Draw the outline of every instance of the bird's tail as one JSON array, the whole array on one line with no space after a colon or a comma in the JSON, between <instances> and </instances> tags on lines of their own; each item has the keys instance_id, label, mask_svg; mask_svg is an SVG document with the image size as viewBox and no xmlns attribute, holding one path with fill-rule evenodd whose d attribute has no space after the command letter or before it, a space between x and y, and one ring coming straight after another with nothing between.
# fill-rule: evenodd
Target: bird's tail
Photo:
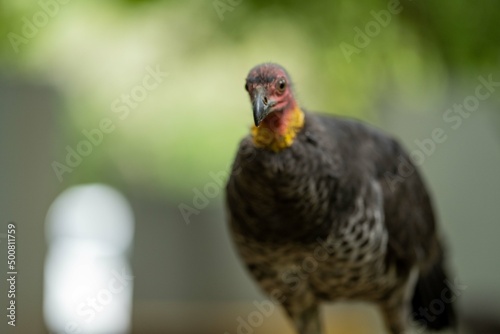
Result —
<instances>
[{"instance_id":1,"label":"bird's tail","mask_svg":"<svg viewBox=\"0 0 500 334\"><path fill-rule=\"evenodd\" d=\"M456 298L448 280L443 265L442 259L434 264L427 272L420 276L415 287L415 292L412 301L414 320L431 330L442 330L448 328L456 329L456 319L453 302Z\"/></svg>"}]
</instances>

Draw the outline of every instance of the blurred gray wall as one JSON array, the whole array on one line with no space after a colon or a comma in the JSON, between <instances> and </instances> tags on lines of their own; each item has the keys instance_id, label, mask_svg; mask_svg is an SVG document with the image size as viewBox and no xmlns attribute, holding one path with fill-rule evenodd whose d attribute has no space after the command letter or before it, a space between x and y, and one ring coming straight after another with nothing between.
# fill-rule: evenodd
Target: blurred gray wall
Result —
<instances>
[{"instance_id":1,"label":"blurred gray wall","mask_svg":"<svg viewBox=\"0 0 500 334\"><path fill-rule=\"evenodd\" d=\"M0 333L43 333L42 302L43 272L45 245L44 234L44 221L47 210L57 192L59 184L50 165L54 158L53 152L54 141L58 139L56 114L58 110L58 100L56 94L47 87L26 81L5 73L0 76L0 235L7 232L7 224L14 221L17 225L16 237L17 241L17 251L16 324L15 329L7 325L6 314L7 297L5 280L7 271L7 251L5 239L0 239L0 303L2 307L0 313Z\"/></svg>"}]
</instances>

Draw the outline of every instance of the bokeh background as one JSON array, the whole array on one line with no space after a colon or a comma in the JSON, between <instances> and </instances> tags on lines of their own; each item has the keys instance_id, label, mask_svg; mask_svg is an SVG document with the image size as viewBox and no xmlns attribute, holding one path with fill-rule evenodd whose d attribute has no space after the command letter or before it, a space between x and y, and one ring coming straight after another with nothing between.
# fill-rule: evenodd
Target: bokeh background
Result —
<instances>
[{"instance_id":1,"label":"bokeh background","mask_svg":"<svg viewBox=\"0 0 500 334\"><path fill-rule=\"evenodd\" d=\"M74 332L60 326L73 318L82 332L185 333L246 333L239 323L257 309L253 303L264 299L240 265L232 247L224 219L223 190L220 180L228 171L238 143L253 121L243 82L249 69L260 62L280 62L292 76L300 103L308 108L363 119L398 137L410 151L423 151L417 144L431 137L434 129L442 128L447 139L423 154L421 168L434 195L443 232L449 248L452 277L467 286L458 299L465 333L499 333L500 299L499 222L500 194L500 85L490 85L490 95L484 100L473 100L482 78L500 83L500 2L494 0L472 1L325 1L321 2L260 0L156 1L1 0L0 5L0 278L1 332L25 333ZM330 333L383 333L382 325L374 308L356 305L327 307L323 314ZM116 294L98 310L94 321L76 311L81 301L100 293L116 268L128 268L134 277L125 295ZM17 223L17 327L6 325L7 223ZM251 333L291 333L291 327L278 309L260 325L251 328ZM66 158L71 150L87 152L70 167ZM471 111L461 115L447 110L468 102ZM53 203L62 194L73 198L55 205L66 212L56 215ZM90 148L81 143L94 130L101 129ZM102 184L114 189L100 187L72 188L90 184ZM74 191L88 192L79 198ZM191 215L182 215L189 206Z\"/></svg>"}]
</instances>

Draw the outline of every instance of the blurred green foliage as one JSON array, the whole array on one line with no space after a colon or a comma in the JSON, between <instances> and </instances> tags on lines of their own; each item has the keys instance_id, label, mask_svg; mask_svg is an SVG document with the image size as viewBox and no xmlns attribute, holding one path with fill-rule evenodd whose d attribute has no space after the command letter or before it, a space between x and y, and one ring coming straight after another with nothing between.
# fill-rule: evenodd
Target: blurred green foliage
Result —
<instances>
[{"instance_id":1,"label":"blurred green foliage","mask_svg":"<svg viewBox=\"0 0 500 334\"><path fill-rule=\"evenodd\" d=\"M401 0L400 13L391 15L387 26L381 25L366 47L356 46L356 27L366 33L367 26L395 0L313 2L266 0L164 1L128 0L106 2L92 1L79 2L66 0L0 1L0 59L5 67L55 86L66 105L60 116L62 126L56 147L63 162L67 145L74 147L83 138L81 130L95 128L102 118L110 117L117 127L72 173L65 175L64 184L99 181L131 185L187 198L192 195L192 188L202 186L210 180L208 173L228 169L239 139L246 134L251 121L247 98L242 87L247 70L259 62L274 61L286 66L295 80L298 99L311 109L322 110L368 119L376 123L380 106L395 105L404 110L417 112L439 109L453 82L465 82L478 75L498 70L500 50L500 1L485 0L478 3L462 0L436 2L413 0ZM157 65L169 73L169 77L122 121L110 105L119 95L129 93L144 77L144 67ZM32 22L34 15L53 3L53 14L16 53L8 34L22 35L25 20ZM341 47L344 42L359 50L347 58Z\"/></svg>"}]
</instances>

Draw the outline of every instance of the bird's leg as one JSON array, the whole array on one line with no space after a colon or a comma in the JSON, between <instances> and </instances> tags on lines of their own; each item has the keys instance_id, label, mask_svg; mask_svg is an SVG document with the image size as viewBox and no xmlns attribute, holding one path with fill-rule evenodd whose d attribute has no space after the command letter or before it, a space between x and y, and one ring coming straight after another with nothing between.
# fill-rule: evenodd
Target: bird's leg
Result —
<instances>
[{"instance_id":1,"label":"bird's leg","mask_svg":"<svg viewBox=\"0 0 500 334\"><path fill-rule=\"evenodd\" d=\"M292 319L299 334L322 334L322 327L320 321L319 313L319 309L317 305L315 305L299 313L291 315Z\"/></svg>"},{"instance_id":2,"label":"bird's leg","mask_svg":"<svg viewBox=\"0 0 500 334\"><path fill-rule=\"evenodd\" d=\"M411 311L411 302L414 291L416 282L418 278L418 270L415 266L408 274L405 279L403 279L399 287L395 289L390 297L383 302L379 304L384 317L385 323L391 334L406 334L410 333L408 330L411 324L411 319L410 315Z\"/></svg>"},{"instance_id":3,"label":"bird's leg","mask_svg":"<svg viewBox=\"0 0 500 334\"><path fill-rule=\"evenodd\" d=\"M409 313L405 303L388 303L381 306L381 310L384 318L385 323L391 334L407 334L408 323L409 319L408 315Z\"/></svg>"},{"instance_id":4,"label":"bird's leg","mask_svg":"<svg viewBox=\"0 0 500 334\"><path fill-rule=\"evenodd\" d=\"M401 312L401 309L397 308L398 309L382 307L382 311L384 316L384 320L388 330L392 334L407 334L406 329L406 317L402 313L406 314L406 312Z\"/></svg>"}]
</instances>

